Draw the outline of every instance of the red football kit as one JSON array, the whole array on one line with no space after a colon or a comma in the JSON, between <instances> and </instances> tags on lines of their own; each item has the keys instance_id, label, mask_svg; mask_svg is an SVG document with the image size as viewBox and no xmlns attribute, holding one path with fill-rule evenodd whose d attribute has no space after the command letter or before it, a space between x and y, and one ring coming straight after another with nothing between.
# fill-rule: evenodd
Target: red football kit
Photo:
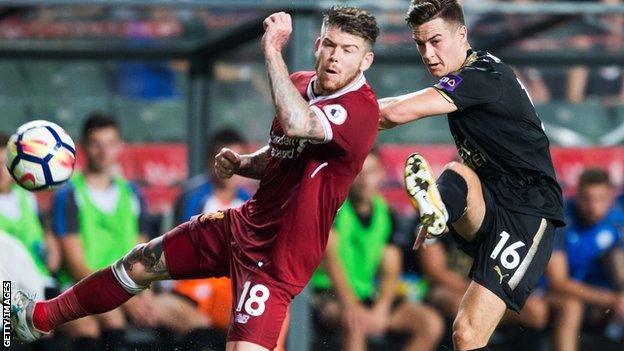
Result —
<instances>
[{"instance_id":1,"label":"red football kit","mask_svg":"<svg viewBox=\"0 0 624 351\"><path fill-rule=\"evenodd\" d=\"M366 157L373 145L377 134L379 111L376 97L362 74L349 85L329 96L316 96L313 91L315 72L298 72L291 75L291 79L304 99L308 102L324 127L325 139L320 142L286 137L275 117L269 135L269 160L256 194L241 207L197 217L167 233L164 238L164 252L169 274L175 279L228 276L232 279L233 303L233 314L227 341L248 341L270 349L274 349L290 301L301 291L322 259L332 223Z\"/></svg>"}]
</instances>

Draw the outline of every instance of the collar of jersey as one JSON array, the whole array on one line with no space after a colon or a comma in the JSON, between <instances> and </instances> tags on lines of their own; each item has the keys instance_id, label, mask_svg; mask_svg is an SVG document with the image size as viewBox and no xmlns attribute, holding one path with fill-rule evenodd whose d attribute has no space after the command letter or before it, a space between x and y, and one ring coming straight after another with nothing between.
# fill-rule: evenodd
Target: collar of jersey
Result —
<instances>
[{"instance_id":1,"label":"collar of jersey","mask_svg":"<svg viewBox=\"0 0 624 351\"><path fill-rule=\"evenodd\" d=\"M307 90L307 95L309 99L310 104L320 101L329 99L333 99L352 91L355 91L362 87L366 82L363 72L360 72L359 76L352 83L330 95L322 96L315 96L313 89L313 85L317 78L316 74L313 76L308 85Z\"/></svg>"}]
</instances>

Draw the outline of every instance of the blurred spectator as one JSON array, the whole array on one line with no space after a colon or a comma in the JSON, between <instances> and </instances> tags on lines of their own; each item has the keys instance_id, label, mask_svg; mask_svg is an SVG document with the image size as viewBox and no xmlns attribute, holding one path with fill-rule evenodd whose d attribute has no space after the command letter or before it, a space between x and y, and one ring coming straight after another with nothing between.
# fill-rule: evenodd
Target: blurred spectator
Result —
<instances>
[{"instance_id":1,"label":"blurred spectator","mask_svg":"<svg viewBox=\"0 0 624 351\"><path fill-rule=\"evenodd\" d=\"M22 242L18 240L12 235L0 230L0 281L11 281L12 289L18 289L23 291L28 294L34 294L38 300L44 297L44 293L45 281L41 275L39 270L30 253L27 251Z\"/></svg>"},{"instance_id":2,"label":"blurred spectator","mask_svg":"<svg viewBox=\"0 0 624 351\"><path fill-rule=\"evenodd\" d=\"M397 299L397 290L401 268L401 251L392 241L396 225L395 217L379 193L379 185L384 172L378 155L374 151L366 159L361 172L356 179L345 202L338 213L329 237L324 261L312 278L311 282L314 289L313 306L320 322L331 327L339 327L342 332L344 350L366 350L367 337L392 332L410 334L404 350L432 350L436 348L443 333L443 322L441 316L433 309L427 306L416 304L406 299ZM376 288L376 277L378 273L378 288Z\"/></svg>"},{"instance_id":3,"label":"blurred spectator","mask_svg":"<svg viewBox=\"0 0 624 351\"><path fill-rule=\"evenodd\" d=\"M85 167L82 173L76 173L68 183L55 194L53 211L55 232L59 238L63 255L63 268L59 275L59 279L64 286L76 282L99 269L106 267L130 250L138 243L145 240L144 236L146 225L146 207L137 189L120 176L114 174L114 170L123 145L117 121L113 117L93 112L84 123L81 137L83 152L86 159ZM150 292L136 296L120 308L101 315L87 317L65 324L62 330L75 339L75 349L99 348L100 332L104 337L104 342L114 348L124 348L124 329L127 325L126 316L138 325L151 326L155 325L157 316L154 309Z\"/></svg>"},{"instance_id":4,"label":"blurred spectator","mask_svg":"<svg viewBox=\"0 0 624 351\"><path fill-rule=\"evenodd\" d=\"M614 195L614 190L607 172L601 169L587 169L580 175L578 197L568 203L566 223L569 227L558 232L553 253L546 271L549 289L552 293L552 301L554 316L553 342L555 350L578 350L578 336L584 317L591 324L603 326L613 318L616 328L624 316L624 294L621 283L624 266L606 267L613 254L622 248L622 234L620 230L621 223L617 214L611 213ZM617 281L612 277L620 277ZM619 339L621 335L613 335Z\"/></svg>"},{"instance_id":5,"label":"blurred spectator","mask_svg":"<svg viewBox=\"0 0 624 351\"><path fill-rule=\"evenodd\" d=\"M220 209L235 207L240 205L250 198L250 194L240 187L241 176L234 176L228 179L220 179L214 176L214 157L223 147L228 148L238 153L243 153L246 147L246 141L237 131L228 128L217 131L210 139L205 154L205 172L202 174L190 179L184 186L181 194L176 202L174 211L175 221L177 225L189 220L194 215L210 212L215 212Z\"/></svg>"},{"instance_id":6,"label":"blurred spectator","mask_svg":"<svg viewBox=\"0 0 624 351\"><path fill-rule=\"evenodd\" d=\"M37 202L33 193L27 191L15 184L5 165L7 160L7 152L6 148L9 136L0 132L0 179L0 230L12 235L21 242L28 251L39 273L43 277L47 287L51 288L56 285L50 274L58 270L60 263L60 254L57 240L49 231L45 231L39 216ZM40 295L43 299L46 296Z\"/></svg>"},{"instance_id":7,"label":"blurred spectator","mask_svg":"<svg viewBox=\"0 0 624 351\"><path fill-rule=\"evenodd\" d=\"M581 102L588 98L598 98L609 104L621 102L624 97L624 71L621 65L615 65L595 67L590 68L586 66L576 66L570 69L567 76L567 89L566 96L570 102ZM610 52L621 52L624 47L624 16L615 14L607 14L590 23L592 31L587 30L575 36L571 42L573 48L586 51L595 50ZM621 0L600 0L606 4L620 4Z\"/></svg>"}]
</instances>

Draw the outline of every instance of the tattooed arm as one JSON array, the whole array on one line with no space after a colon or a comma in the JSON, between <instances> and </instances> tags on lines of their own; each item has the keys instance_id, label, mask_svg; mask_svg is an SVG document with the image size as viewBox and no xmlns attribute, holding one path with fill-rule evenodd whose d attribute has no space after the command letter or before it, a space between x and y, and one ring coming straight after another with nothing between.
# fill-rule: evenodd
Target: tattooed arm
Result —
<instances>
[{"instance_id":1,"label":"tattooed arm","mask_svg":"<svg viewBox=\"0 0 624 351\"><path fill-rule=\"evenodd\" d=\"M302 97L290 79L287 68L281 53L282 48L286 43L292 31L291 15L281 12L270 16L264 21L265 33L262 39L262 45L277 117L282 128L287 136L293 138L302 138L320 141L326 140L325 130L319 118Z\"/></svg>"},{"instance_id":2,"label":"tattooed arm","mask_svg":"<svg viewBox=\"0 0 624 351\"><path fill-rule=\"evenodd\" d=\"M264 173L269 157L270 148L268 145L251 154L241 155L228 148L223 148L215 157L215 162L214 166L216 175L220 178L225 179L229 178L235 174L254 179L261 179Z\"/></svg>"},{"instance_id":3,"label":"tattooed arm","mask_svg":"<svg viewBox=\"0 0 624 351\"><path fill-rule=\"evenodd\" d=\"M252 154L245 155L241 155L241 162L236 174L246 177L256 179L261 179L263 175L267 165L269 158L270 146L267 145Z\"/></svg>"}]
</instances>

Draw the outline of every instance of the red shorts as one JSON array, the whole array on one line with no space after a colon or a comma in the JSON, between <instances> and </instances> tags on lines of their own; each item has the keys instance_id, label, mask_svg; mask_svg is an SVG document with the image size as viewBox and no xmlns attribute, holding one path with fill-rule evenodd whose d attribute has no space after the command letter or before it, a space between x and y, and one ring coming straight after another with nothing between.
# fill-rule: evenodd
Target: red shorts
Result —
<instances>
[{"instance_id":1,"label":"red shorts","mask_svg":"<svg viewBox=\"0 0 624 351\"><path fill-rule=\"evenodd\" d=\"M236 230L238 235L246 235L244 226L223 212L217 212L196 217L166 233L163 242L165 258L169 274L174 279L205 278L227 276L231 278L233 302L231 321L227 341L244 341L254 343L271 350L276 347L282 324L286 316L288 307L293 297L289 292L293 288L287 284L277 281L261 270L262 263L246 262L231 233Z\"/></svg>"}]
</instances>

